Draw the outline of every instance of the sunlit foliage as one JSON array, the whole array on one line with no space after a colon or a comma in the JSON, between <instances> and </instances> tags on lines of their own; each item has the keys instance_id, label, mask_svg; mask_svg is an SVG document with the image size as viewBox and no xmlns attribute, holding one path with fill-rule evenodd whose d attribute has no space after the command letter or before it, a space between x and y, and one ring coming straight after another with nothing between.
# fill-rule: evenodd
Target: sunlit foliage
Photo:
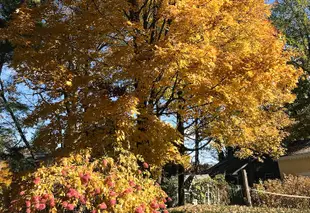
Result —
<instances>
[{"instance_id":1,"label":"sunlit foliage","mask_svg":"<svg viewBox=\"0 0 310 213\"><path fill-rule=\"evenodd\" d=\"M199 0L157 1L139 0L96 1L92 0L74 1L50 1L30 7L25 6L16 11L14 18L4 35L16 46L12 67L17 70L20 79L43 95L40 104L28 119L29 126L43 119L46 123L35 144L52 152L60 145L65 152L87 147L96 147L96 151L108 153L114 145L112 141L117 141L136 153L143 154L148 161L158 165L175 158L179 134L173 127L160 120L160 116L178 112L184 118L184 122L194 117L199 110L207 120L204 132L220 144L240 147L243 156L259 153L266 153L276 156L283 152L280 143L285 134L281 129L291 123L283 111L283 105L295 99L290 92L295 86L299 73L286 63L289 58L289 53L283 51L284 43L267 19L269 8L262 0L239 1L235 0L209 1Z\"/></svg>"},{"instance_id":2,"label":"sunlit foliage","mask_svg":"<svg viewBox=\"0 0 310 213\"><path fill-rule=\"evenodd\" d=\"M120 154L116 161L111 158L100 158L95 160L91 158L88 151L84 151L80 154L76 153L67 158L63 158L49 167L42 167L35 172L28 176L23 178L23 186L13 202L12 209L13 212L62 212L62 210L80 212L99 212L104 213L111 212L124 213L133 212L140 213L157 212L157 210L163 210L166 208L167 196L156 182L150 179L149 166L146 162L140 168L137 163L138 158L128 153Z\"/></svg>"},{"instance_id":3,"label":"sunlit foliage","mask_svg":"<svg viewBox=\"0 0 310 213\"><path fill-rule=\"evenodd\" d=\"M2 161L0 161L0 211L3 212L4 212L5 208L6 197L7 199L8 195L9 188L12 182L12 173L11 173L9 168L6 162Z\"/></svg>"}]
</instances>

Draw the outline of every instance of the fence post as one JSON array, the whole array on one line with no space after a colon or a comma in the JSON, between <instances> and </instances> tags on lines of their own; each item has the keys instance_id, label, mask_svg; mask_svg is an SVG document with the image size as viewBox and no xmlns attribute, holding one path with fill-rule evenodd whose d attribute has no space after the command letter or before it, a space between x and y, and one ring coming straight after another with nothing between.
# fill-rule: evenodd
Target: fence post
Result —
<instances>
[{"instance_id":1,"label":"fence post","mask_svg":"<svg viewBox=\"0 0 310 213\"><path fill-rule=\"evenodd\" d=\"M209 206L210 204L210 186L208 183L207 188L207 202Z\"/></svg>"},{"instance_id":2,"label":"fence post","mask_svg":"<svg viewBox=\"0 0 310 213\"><path fill-rule=\"evenodd\" d=\"M248 206L252 206L250 191L249 185L248 182L247 174L245 169L242 169L242 173L243 181L244 189L245 193L246 203Z\"/></svg>"},{"instance_id":3,"label":"fence post","mask_svg":"<svg viewBox=\"0 0 310 213\"><path fill-rule=\"evenodd\" d=\"M217 201L218 206L221 202L220 191L218 187L217 188L217 197L218 195L217 200Z\"/></svg>"}]
</instances>

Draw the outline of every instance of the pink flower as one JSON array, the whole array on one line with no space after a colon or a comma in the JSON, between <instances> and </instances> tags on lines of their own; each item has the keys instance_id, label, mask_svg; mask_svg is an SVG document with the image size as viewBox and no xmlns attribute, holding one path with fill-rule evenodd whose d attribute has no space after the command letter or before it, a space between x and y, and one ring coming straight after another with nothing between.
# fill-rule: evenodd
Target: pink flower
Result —
<instances>
[{"instance_id":1,"label":"pink flower","mask_svg":"<svg viewBox=\"0 0 310 213\"><path fill-rule=\"evenodd\" d=\"M49 202L50 207L54 207L55 205L55 201L54 200L50 200L50 204Z\"/></svg>"},{"instance_id":2,"label":"pink flower","mask_svg":"<svg viewBox=\"0 0 310 213\"><path fill-rule=\"evenodd\" d=\"M95 209L91 211L93 212L91 213L97 213L97 210Z\"/></svg>"},{"instance_id":3,"label":"pink flower","mask_svg":"<svg viewBox=\"0 0 310 213\"><path fill-rule=\"evenodd\" d=\"M32 198L35 203L39 203L40 197L38 196L33 196Z\"/></svg>"},{"instance_id":4,"label":"pink flower","mask_svg":"<svg viewBox=\"0 0 310 213\"><path fill-rule=\"evenodd\" d=\"M129 184L131 187L135 187L136 185L134 181L130 180L129 183Z\"/></svg>"},{"instance_id":5,"label":"pink flower","mask_svg":"<svg viewBox=\"0 0 310 213\"><path fill-rule=\"evenodd\" d=\"M19 194L22 196L25 195L25 191L21 191Z\"/></svg>"},{"instance_id":6,"label":"pink flower","mask_svg":"<svg viewBox=\"0 0 310 213\"><path fill-rule=\"evenodd\" d=\"M34 182L34 184L38 185L39 184L41 180L40 177L36 177L33 182Z\"/></svg>"},{"instance_id":7,"label":"pink flower","mask_svg":"<svg viewBox=\"0 0 310 213\"><path fill-rule=\"evenodd\" d=\"M110 205L113 206L116 204L116 200L115 199L111 199L110 201Z\"/></svg>"},{"instance_id":8,"label":"pink flower","mask_svg":"<svg viewBox=\"0 0 310 213\"><path fill-rule=\"evenodd\" d=\"M74 210L75 207L74 204L68 204L67 207L67 209L71 211Z\"/></svg>"},{"instance_id":9,"label":"pink flower","mask_svg":"<svg viewBox=\"0 0 310 213\"><path fill-rule=\"evenodd\" d=\"M169 197L167 198L168 202L171 202L172 200L173 199Z\"/></svg>"},{"instance_id":10,"label":"pink flower","mask_svg":"<svg viewBox=\"0 0 310 213\"><path fill-rule=\"evenodd\" d=\"M163 209L167 207L166 206L164 203L160 203L159 206L159 208Z\"/></svg>"},{"instance_id":11,"label":"pink flower","mask_svg":"<svg viewBox=\"0 0 310 213\"><path fill-rule=\"evenodd\" d=\"M70 198L73 197L78 198L79 196L78 190L77 192L75 189L70 188L68 194L67 192L67 196Z\"/></svg>"},{"instance_id":12,"label":"pink flower","mask_svg":"<svg viewBox=\"0 0 310 213\"><path fill-rule=\"evenodd\" d=\"M103 210L106 209L107 209L107 205L103 202L104 203L99 204L99 209Z\"/></svg>"},{"instance_id":13,"label":"pink flower","mask_svg":"<svg viewBox=\"0 0 310 213\"><path fill-rule=\"evenodd\" d=\"M25 203L27 208L29 208L31 205L31 203L28 199Z\"/></svg>"},{"instance_id":14,"label":"pink flower","mask_svg":"<svg viewBox=\"0 0 310 213\"><path fill-rule=\"evenodd\" d=\"M153 210L152 213L161 213L159 211Z\"/></svg>"},{"instance_id":15,"label":"pink flower","mask_svg":"<svg viewBox=\"0 0 310 213\"><path fill-rule=\"evenodd\" d=\"M142 207L140 207L142 206L138 207L135 209L135 213L144 213L144 211Z\"/></svg>"},{"instance_id":16,"label":"pink flower","mask_svg":"<svg viewBox=\"0 0 310 213\"><path fill-rule=\"evenodd\" d=\"M159 206L156 202L152 202L151 204L151 208L156 209L160 208L159 207Z\"/></svg>"},{"instance_id":17,"label":"pink flower","mask_svg":"<svg viewBox=\"0 0 310 213\"><path fill-rule=\"evenodd\" d=\"M40 208L40 204L38 203L35 204L35 209L39 210Z\"/></svg>"},{"instance_id":18,"label":"pink flower","mask_svg":"<svg viewBox=\"0 0 310 213\"><path fill-rule=\"evenodd\" d=\"M169 213L168 210L164 210L163 213Z\"/></svg>"},{"instance_id":19,"label":"pink flower","mask_svg":"<svg viewBox=\"0 0 310 213\"><path fill-rule=\"evenodd\" d=\"M19 200L13 200L9 203L12 204L13 204L17 202Z\"/></svg>"},{"instance_id":20,"label":"pink flower","mask_svg":"<svg viewBox=\"0 0 310 213\"><path fill-rule=\"evenodd\" d=\"M68 204L68 202L64 201L63 203L62 201L62 206L65 208L67 208Z\"/></svg>"},{"instance_id":21,"label":"pink flower","mask_svg":"<svg viewBox=\"0 0 310 213\"><path fill-rule=\"evenodd\" d=\"M106 178L106 183L110 188L111 186L111 188L115 186L115 185L111 180L109 177L107 180Z\"/></svg>"},{"instance_id":22,"label":"pink flower","mask_svg":"<svg viewBox=\"0 0 310 213\"><path fill-rule=\"evenodd\" d=\"M82 204L86 204L86 201L84 196L82 195L79 196L80 201Z\"/></svg>"},{"instance_id":23,"label":"pink flower","mask_svg":"<svg viewBox=\"0 0 310 213\"><path fill-rule=\"evenodd\" d=\"M134 191L133 190L132 188L128 188L122 193L127 194L128 194Z\"/></svg>"},{"instance_id":24,"label":"pink flower","mask_svg":"<svg viewBox=\"0 0 310 213\"><path fill-rule=\"evenodd\" d=\"M67 172L64 170L61 171L61 172L63 176L67 176Z\"/></svg>"},{"instance_id":25,"label":"pink flower","mask_svg":"<svg viewBox=\"0 0 310 213\"><path fill-rule=\"evenodd\" d=\"M80 177L83 184L86 185L89 181L91 178L90 174L87 173L87 174L82 175L84 174L80 174Z\"/></svg>"},{"instance_id":26,"label":"pink flower","mask_svg":"<svg viewBox=\"0 0 310 213\"><path fill-rule=\"evenodd\" d=\"M102 162L102 163L105 168L108 164L108 162L105 158Z\"/></svg>"},{"instance_id":27,"label":"pink flower","mask_svg":"<svg viewBox=\"0 0 310 213\"><path fill-rule=\"evenodd\" d=\"M42 203L46 203L47 200L45 199L41 199L40 203L41 202Z\"/></svg>"},{"instance_id":28,"label":"pink flower","mask_svg":"<svg viewBox=\"0 0 310 213\"><path fill-rule=\"evenodd\" d=\"M42 203L40 204L39 205L39 210L44 210L46 207L47 206L43 203Z\"/></svg>"},{"instance_id":29,"label":"pink flower","mask_svg":"<svg viewBox=\"0 0 310 213\"><path fill-rule=\"evenodd\" d=\"M100 194L101 191L100 188L96 188L95 191L96 194Z\"/></svg>"},{"instance_id":30,"label":"pink flower","mask_svg":"<svg viewBox=\"0 0 310 213\"><path fill-rule=\"evenodd\" d=\"M28 208L27 207L26 213L31 213L31 210Z\"/></svg>"},{"instance_id":31,"label":"pink flower","mask_svg":"<svg viewBox=\"0 0 310 213\"><path fill-rule=\"evenodd\" d=\"M146 209L146 205L143 203L141 206L144 211Z\"/></svg>"},{"instance_id":32,"label":"pink flower","mask_svg":"<svg viewBox=\"0 0 310 213\"><path fill-rule=\"evenodd\" d=\"M150 168L149 167L148 163L144 162L143 165L144 168L146 169Z\"/></svg>"},{"instance_id":33,"label":"pink flower","mask_svg":"<svg viewBox=\"0 0 310 213\"><path fill-rule=\"evenodd\" d=\"M117 193L113 191L109 191L111 192L109 193L111 197L115 197L117 194Z\"/></svg>"}]
</instances>

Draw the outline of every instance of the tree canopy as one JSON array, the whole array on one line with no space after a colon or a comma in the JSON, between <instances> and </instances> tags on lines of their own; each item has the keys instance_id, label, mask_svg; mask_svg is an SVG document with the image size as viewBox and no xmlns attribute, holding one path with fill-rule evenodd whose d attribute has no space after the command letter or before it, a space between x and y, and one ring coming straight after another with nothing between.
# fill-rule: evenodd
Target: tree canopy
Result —
<instances>
[{"instance_id":1,"label":"tree canopy","mask_svg":"<svg viewBox=\"0 0 310 213\"><path fill-rule=\"evenodd\" d=\"M285 64L290 55L283 50L284 43L267 19L269 8L263 1L178 1L106 1L77 1L47 2L31 7L22 7L14 14L14 18L3 34L15 46L14 59L11 65L18 73L19 78L43 96L40 105L28 119L29 126L40 120L47 121L36 144L53 151L59 146L68 151L87 146L96 147L97 151L108 150L114 141L118 141L141 153L148 153L154 162L164 160L176 154L175 146L178 136L174 128L160 120L160 116L169 113L180 113L185 120L195 117L199 109L205 116L208 121L204 132L222 143L242 147L248 155L254 151L275 154L281 153L280 142L283 136L282 128L290 123L282 109L285 103L292 101L294 97L290 92L294 87L299 74L292 66Z\"/></svg>"},{"instance_id":2,"label":"tree canopy","mask_svg":"<svg viewBox=\"0 0 310 213\"><path fill-rule=\"evenodd\" d=\"M310 1L306 0L300 0L296 1L290 0L282 0L276 2L273 6L271 20L281 33L283 33L286 39L286 44L288 48L294 49L297 53L291 58L290 63L303 70L303 76L299 79L298 86L294 91L297 97L293 104L288 105L290 117L297 121L288 129L291 134L288 140L293 140L308 139L309 137L309 107L309 90L310 84L309 80L310 64L310 57L309 46L310 42L309 38L310 34L309 16L310 14L308 9L310 5Z\"/></svg>"}]
</instances>

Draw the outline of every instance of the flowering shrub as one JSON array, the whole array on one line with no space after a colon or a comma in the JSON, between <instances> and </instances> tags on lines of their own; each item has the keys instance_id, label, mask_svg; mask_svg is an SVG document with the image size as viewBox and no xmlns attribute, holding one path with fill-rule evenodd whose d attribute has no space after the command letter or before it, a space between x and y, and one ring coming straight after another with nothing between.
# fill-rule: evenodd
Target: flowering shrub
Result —
<instances>
[{"instance_id":1,"label":"flowering shrub","mask_svg":"<svg viewBox=\"0 0 310 213\"><path fill-rule=\"evenodd\" d=\"M131 212L140 213L159 213L159 211L167 212L165 209L166 195L156 183L151 179L148 170L149 166L146 162L140 169L137 163L138 158L129 153L122 153L116 161L111 158L102 158L94 160L91 158L88 151L85 151L80 154L72 155L57 162L53 165L48 167L42 167L30 175L24 178L23 187L19 193L18 198L12 202L11 208L12 212L79 212L104 213L110 212L125 213Z\"/></svg>"},{"instance_id":2,"label":"flowering shrub","mask_svg":"<svg viewBox=\"0 0 310 213\"><path fill-rule=\"evenodd\" d=\"M262 183L255 185L255 188L258 190L264 191L281 194L294 195L305 196L310 197L310 177L298 176L289 175L284 177L283 181L279 180L268 180ZM288 197L263 193L259 192L253 192L253 199L256 204L265 206L274 207L297 208L310 209L310 199L300 198Z\"/></svg>"}]
</instances>

